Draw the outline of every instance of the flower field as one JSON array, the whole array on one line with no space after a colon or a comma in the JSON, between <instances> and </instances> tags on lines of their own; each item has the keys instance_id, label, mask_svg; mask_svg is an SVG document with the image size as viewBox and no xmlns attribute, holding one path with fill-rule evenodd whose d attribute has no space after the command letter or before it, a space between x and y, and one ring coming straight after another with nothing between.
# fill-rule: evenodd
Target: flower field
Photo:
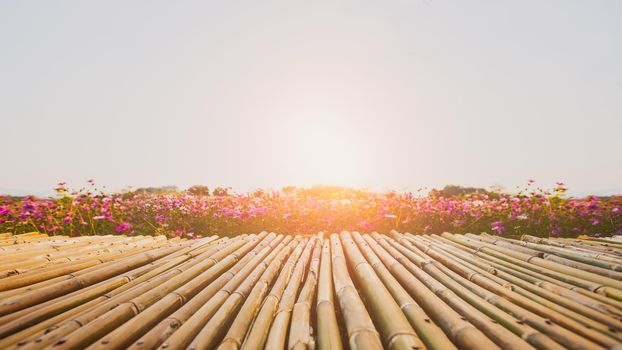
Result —
<instances>
[{"instance_id":1,"label":"flower field","mask_svg":"<svg viewBox=\"0 0 622 350\"><path fill-rule=\"evenodd\" d=\"M17 350L106 349L322 349L431 349L435 350L542 349L621 349L622 343L622 240L609 238L541 238L524 234L520 239L470 234L413 235L394 231L387 235L343 231L339 234L286 235L265 232L229 237L212 236L194 239L118 235L67 237L33 233L0 235L0 348Z\"/></svg>"},{"instance_id":2,"label":"flower field","mask_svg":"<svg viewBox=\"0 0 622 350\"><path fill-rule=\"evenodd\" d=\"M245 194L233 194L224 189L217 189L212 192L190 191L152 194L139 192L107 194L98 190L91 180L86 187L70 191L63 182L56 188L58 196L50 199L0 197L0 232L24 233L34 231L48 234L91 235L112 232L127 234L165 234L170 237L192 237L213 234L232 236L242 232L257 232L265 230L295 234L307 234L324 230L339 232L343 230L355 230L363 232L398 230L416 233L440 233L447 231L459 233L484 232L515 237L525 233L542 237L605 236L622 233L622 196L602 198L593 196L582 198L569 198L565 196L566 188L560 182L551 190L539 189L530 179L526 188L516 194L489 192L446 196L435 190L426 195L394 192L379 193L343 188L286 189L279 191L257 191Z\"/></svg>"}]
</instances>

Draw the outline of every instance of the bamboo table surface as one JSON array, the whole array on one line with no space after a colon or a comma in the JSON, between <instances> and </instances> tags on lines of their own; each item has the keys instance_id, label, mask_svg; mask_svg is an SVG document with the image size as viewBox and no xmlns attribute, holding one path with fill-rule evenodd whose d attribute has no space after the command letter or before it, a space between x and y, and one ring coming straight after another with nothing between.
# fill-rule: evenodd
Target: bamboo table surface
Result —
<instances>
[{"instance_id":1,"label":"bamboo table surface","mask_svg":"<svg viewBox=\"0 0 622 350\"><path fill-rule=\"evenodd\" d=\"M514 239L484 234L463 234L418 235L394 232L363 234L347 231L332 234L290 235L265 232L228 237L211 236L191 240L158 236L49 236L35 232L18 235L0 232L0 349L407 349L622 349L622 241L610 238L543 238L527 235Z\"/></svg>"}]
</instances>

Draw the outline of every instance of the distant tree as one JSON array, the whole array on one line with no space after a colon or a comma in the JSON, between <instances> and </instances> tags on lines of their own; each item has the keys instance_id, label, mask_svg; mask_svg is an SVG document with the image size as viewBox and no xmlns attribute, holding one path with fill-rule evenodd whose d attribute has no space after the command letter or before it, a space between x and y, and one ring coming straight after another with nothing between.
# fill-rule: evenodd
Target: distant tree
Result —
<instances>
[{"instance_id":1,"label":"distant tree","mask_svg":"<svg viewBox=\"0 0 622 350\"><path fill-rule=\"evenodd\" d=\"M203 196L209 196L210 194L209 188L207 186L201 185L196 185L189 187L187 190L187 192L194 195Z\"/></svg>"},{"instance_id":2,"label":"distant tree","mask_svg":"<svg viewBox=\"0 0 622 350\"><path fill-rule=\"evenodd\" d=\"M281 191L284 193L290 194L294 194L297 190L297 187L293 186L285 186L287 187L283 187Z\"/></svg>"},{"instance_id":3,"label":"distant tree","mask_svg":"<svg viewBox=\"0 0 622 350\"><path fill-rule=\"evenodd\" d=\"M134 193L139 194L159 194L174 193L178 192L178 188L175 186L162 186L160 187L151 187L139 188L134 191Z\"/></svg>"},{"instance_id":4,"label":"distant tree","mask_svg":"<svg viewBox=\"0 0 622 350\"><path fill-rule=\"evenodd\" d=\"M490 187L490 191L496 193L504 193L504 187L500 184L495 184L491 186Z\"/></svg>"},{"instance_id":5,"label":"distant tree","mask_svg":"<svg viewBox=\"0 0 622 350\"><path fill-rule=\"evenodd\" d=\"M228 187L218 187L214 189L212 193L215 196L228 196L229 194L230 188Z\"/></svg>"},{"instance_id":6,"label":"distant tree","mask_svg":"<svg viewBox=\"0 0 622 350\"><path fill-rule=\"evenodd\" d=\"M262 197L266 192L265 190L261 189L257 189L253 191L252 194L253 197Z\"/></svg>"},{"instance_id":7,"label":"distant tree","mask_svg":"<svg viewBox=\"0 0 622 350\"><path fill-rule=\"evenodd\" d=\"M468 187L464 187L456 185L446 185L443 189L439 190L437 189L433 189L430 191L430 195L436 197L453 197L476 193L489 193L484 188Z\"/></svg>"}]
</instances>

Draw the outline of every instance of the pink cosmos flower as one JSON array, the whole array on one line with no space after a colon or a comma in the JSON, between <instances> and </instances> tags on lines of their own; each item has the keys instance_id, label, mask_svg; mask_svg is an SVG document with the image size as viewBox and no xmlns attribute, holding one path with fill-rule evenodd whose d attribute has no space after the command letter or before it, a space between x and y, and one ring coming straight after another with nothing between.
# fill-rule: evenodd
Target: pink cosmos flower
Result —
<instances>
[{"instance_id":1,"label":"pink cosmos flower","mask_svg":"<svg viewBox=\"0 0 622 350\"><path fill-rule=\"evenodd\" d=\"M358 226L363 229L370 231L371 231L375 230L375 226L373 224L366 220L363 220L359 222Z\"/></svg>"},{"instance_id":2,"label":"pink cosmos flower","mask_svg":"<svg viewBox=\"0 0 622 350\"><path fill-rule=\"evenodd\" d=\"M124 233L130 230L131 228L131 224L127 222L123 222L115 226L114 231L118 233Z\"/></svg>"},{"instance_id":3,"label":"pink cosmos flower","mask_svg":"<svg viewBox=\"0 0 622 350\"><path fill-rule=\"evenodd\" d=\"M11 213L11 212L8 206L6 205L0 205L0 215L10 215Z\"/></svg>"},{"instance_id":4,"label":"pink cosmos flower","mask_svg":"<svg viewBox=\"0 0 622 350\"><path fill-rule=\"evenodd\" d=\"M505 227L502 221L495 221L491 223L491 229L500 235L504 233L505 231Z\"/></svg>"}]
</instances>

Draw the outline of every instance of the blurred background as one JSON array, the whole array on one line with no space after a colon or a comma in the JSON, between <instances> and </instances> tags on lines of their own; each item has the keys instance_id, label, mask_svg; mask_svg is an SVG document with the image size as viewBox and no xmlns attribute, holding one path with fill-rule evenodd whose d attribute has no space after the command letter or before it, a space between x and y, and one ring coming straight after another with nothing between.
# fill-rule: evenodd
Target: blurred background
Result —
<instances>
[{"instance_id":1,"label":"blurred background","mask_svg":"<svg viewBox=\"0 0 622 350\"><path fill-rule=\"evenodd\" d=\"M531 177L548 186L563 180L572 195L622 193L622 2L613 0L575 1L318 1L314 2L252 1L113 1L90 2L0 1L0 193L48 195L59 180L78 185L91 178L115 191L130 186L195 185L230 186L237 191L323 184L363 187L375 190L409 190L453 184L481 187L497 185L511 192Z\"/></svg>"}]
</instances>

